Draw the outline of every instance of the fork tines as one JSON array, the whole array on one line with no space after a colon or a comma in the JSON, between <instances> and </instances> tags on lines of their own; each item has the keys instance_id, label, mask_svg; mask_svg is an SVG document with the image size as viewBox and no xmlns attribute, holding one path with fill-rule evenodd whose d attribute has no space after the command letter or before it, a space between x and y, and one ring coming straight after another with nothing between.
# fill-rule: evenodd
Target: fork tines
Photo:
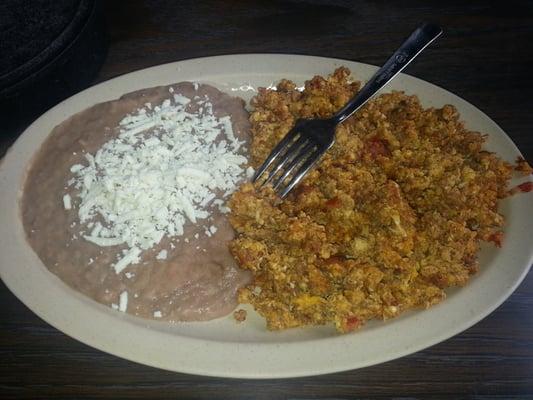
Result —
<instances>
[{"instance_id":1,"label":"fork tines","mask_svg":"<svg viewBox=\"0 0 533 400\"><path fill-rule=\"evenodd\" d=\"M271 183L273 188L281 198L284 198L290 191L303 177L312 166L317 162L323 151L319 151L319 147L309 136L301 134L299 130L295 127L277 144L268 157L255 174L253 181L261 183L261 187ZM268 175L265 179L266 172Z\"/></svg>"}]
</instances>

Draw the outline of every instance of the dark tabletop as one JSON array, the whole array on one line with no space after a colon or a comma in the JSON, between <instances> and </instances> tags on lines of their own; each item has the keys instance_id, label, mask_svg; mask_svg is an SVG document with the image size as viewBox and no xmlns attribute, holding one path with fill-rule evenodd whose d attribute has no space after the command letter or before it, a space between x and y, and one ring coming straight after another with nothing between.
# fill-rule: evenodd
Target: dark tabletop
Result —
<instances>
[{"instance_id":1,"label":"dark tabletop","mask_svg":"<svg viewBox=\"0 0 533 400\"><path fill-rule=\"evenodd\" d=\"M106 8L110 40L107 58L96 81L101 81L139 69L163 63L210 55L255 52L292 53L337 57L373 64L381 64L408 33L423 21L435 21L444 27L446 34L408 68L407 72L452 91L480 108L499 124L515 142L529 162L533 161L533 4L510 0L501 2L448 0L441 2L415 1L283 1L279 0L245 1L137 1L107 1ZM163 371L126 361L86 346L56 330L37 317L0 283L0 398L67 399L145 398L154 399L186 398L203 399L219 398L236 399L376 399L533 399L533 277L530 273L513 295L492 314L465 332L421 352L373 367L316 377L280 380L254 381L200 377ZM0 137L0 156L14 139L8 135Z\"/></svg>"}]
</instances>

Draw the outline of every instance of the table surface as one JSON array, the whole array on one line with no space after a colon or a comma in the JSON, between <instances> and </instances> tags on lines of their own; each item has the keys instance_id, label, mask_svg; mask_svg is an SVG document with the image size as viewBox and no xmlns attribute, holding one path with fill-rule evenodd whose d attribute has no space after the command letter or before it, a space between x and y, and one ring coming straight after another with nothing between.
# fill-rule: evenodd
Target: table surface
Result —
<instances>
[{"instance_id":1,"label":"table surface","mask_svg":"<svg viewBox=\"0 0 533 400\"><path fill-rule=\"evenodd\" d=\"M529 162L533 162L533 79L530 67L533 63L533 4L511 0L495 5L488 1L448 1L429 5L424 1L389 2L381 1L224 1L137 1L106 3L110 40L108 55L97 81L158 64L209 55L262 52L307 54L349 59L377 65L382 63L408 33L422 21L435 21L444 27L445 35L407 69L408 73L448 89L474 104L494 119L513 139ZM375 398L420 399L533 399L533 275L529 274L513 295L494 313L463 333L423 351L391 362L358 370L307 378L257 381L200 377L163 371L117 358L86 346L56 330L37 317L0 283L0 398L76 399L137 398L317 399L371 399ZM0 155L4 153L13 139L5 136L0 141Z\"/></svg>"}]
</instances>

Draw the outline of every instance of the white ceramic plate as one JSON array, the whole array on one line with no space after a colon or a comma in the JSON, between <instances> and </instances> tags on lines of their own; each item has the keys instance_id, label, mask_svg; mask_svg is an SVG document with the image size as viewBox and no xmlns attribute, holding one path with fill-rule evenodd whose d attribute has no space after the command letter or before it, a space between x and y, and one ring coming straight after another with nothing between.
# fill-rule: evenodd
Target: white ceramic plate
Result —
<instances>
[{"instance_id":1,"label":"white ceramic plate","mask_svg":"<svg viewBox=\"0 0 533 400\"><path fill-rule=\"evenodd\" d=\"M447 300L427 311L411 312L388 322L374 322L357 332L339 336L330 327L311 328L274 332L266 332L263 320L250 311L246 323L238 324L230 317L208 322L173 325L140 319L111 310L75 292L46 269L26 242L18 210L21 185L28 162L54 126L73 114L97 103L118 98L122 94L143 88L185 81L209 82L223 91L249 99L259 86L268 86L285 77L301 83L317 74L328 74L341 64L349 67L356 78L366 80L377 67L349 61L308 56L251 54L203 58L167 64L131 73L92 87L68 99L47 112L30 126L11 148L0 166L0 276L15 295L34 312L51 325L78 340L103 351L144 364L175 371L214 376L254 378L293 377L327 373L364 367L400 357L431 346L468 328L490 313L506 299L524 278L532 261L533 204L531 194L517 195L505 201L502 207L507 220L504 246L499 251L488 246L481 251L481 270L464 289L450 291ZM399 75L386 90L399 89L418 95L425 106L441 106L450 102L458 108L468 128L489 134L488 148L512 163L520 153L513 143L495 123L478 109L455 95L431 84L407 75Z\"/></svg>"}]
</instances>

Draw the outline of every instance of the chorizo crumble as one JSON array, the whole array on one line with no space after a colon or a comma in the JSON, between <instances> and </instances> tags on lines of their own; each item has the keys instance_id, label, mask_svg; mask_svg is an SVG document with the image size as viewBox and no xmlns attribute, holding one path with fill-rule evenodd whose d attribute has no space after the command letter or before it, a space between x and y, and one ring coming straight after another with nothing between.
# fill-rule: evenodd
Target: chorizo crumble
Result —
<instances>
[{"instance_id":1,"label":"chorizo crumble","mask_svg":"<svg viewBox=\"0 0 533 400\"><path fill-rule=\"evenodd\" d=\"M230 250L240 266L253 272L254 282L240 291L240 302L251 304L265 319L270 330L331 323L342 333L357 329L370 319L387 319L413 308L426 308L444 300L446 287L463 286L478 269L477 252L481 241L489 241L501 247L504 218L498 212L498 201L510 194L507 184L513 172L513 166L483 149L484 135L465 129L454 106L446 105L439 109L422 107L417 97L394 91L377 97L337 128L336 142L318 165L282 203L269 188L257 190L248 182L230 200L230 220L238 235L230 244ZM305 90L299 91L292 81L282 80L276 90L261 89L253 100L251 157L253 166L259 166L274 146L290 129L297 118L328 117L345 104L360 88L360 83L351 81L349 70L342 67L326 78L318 76L305 83ZM532 169L521 159L516 169L527 175Z\"/></svg>"}]
</instances>

